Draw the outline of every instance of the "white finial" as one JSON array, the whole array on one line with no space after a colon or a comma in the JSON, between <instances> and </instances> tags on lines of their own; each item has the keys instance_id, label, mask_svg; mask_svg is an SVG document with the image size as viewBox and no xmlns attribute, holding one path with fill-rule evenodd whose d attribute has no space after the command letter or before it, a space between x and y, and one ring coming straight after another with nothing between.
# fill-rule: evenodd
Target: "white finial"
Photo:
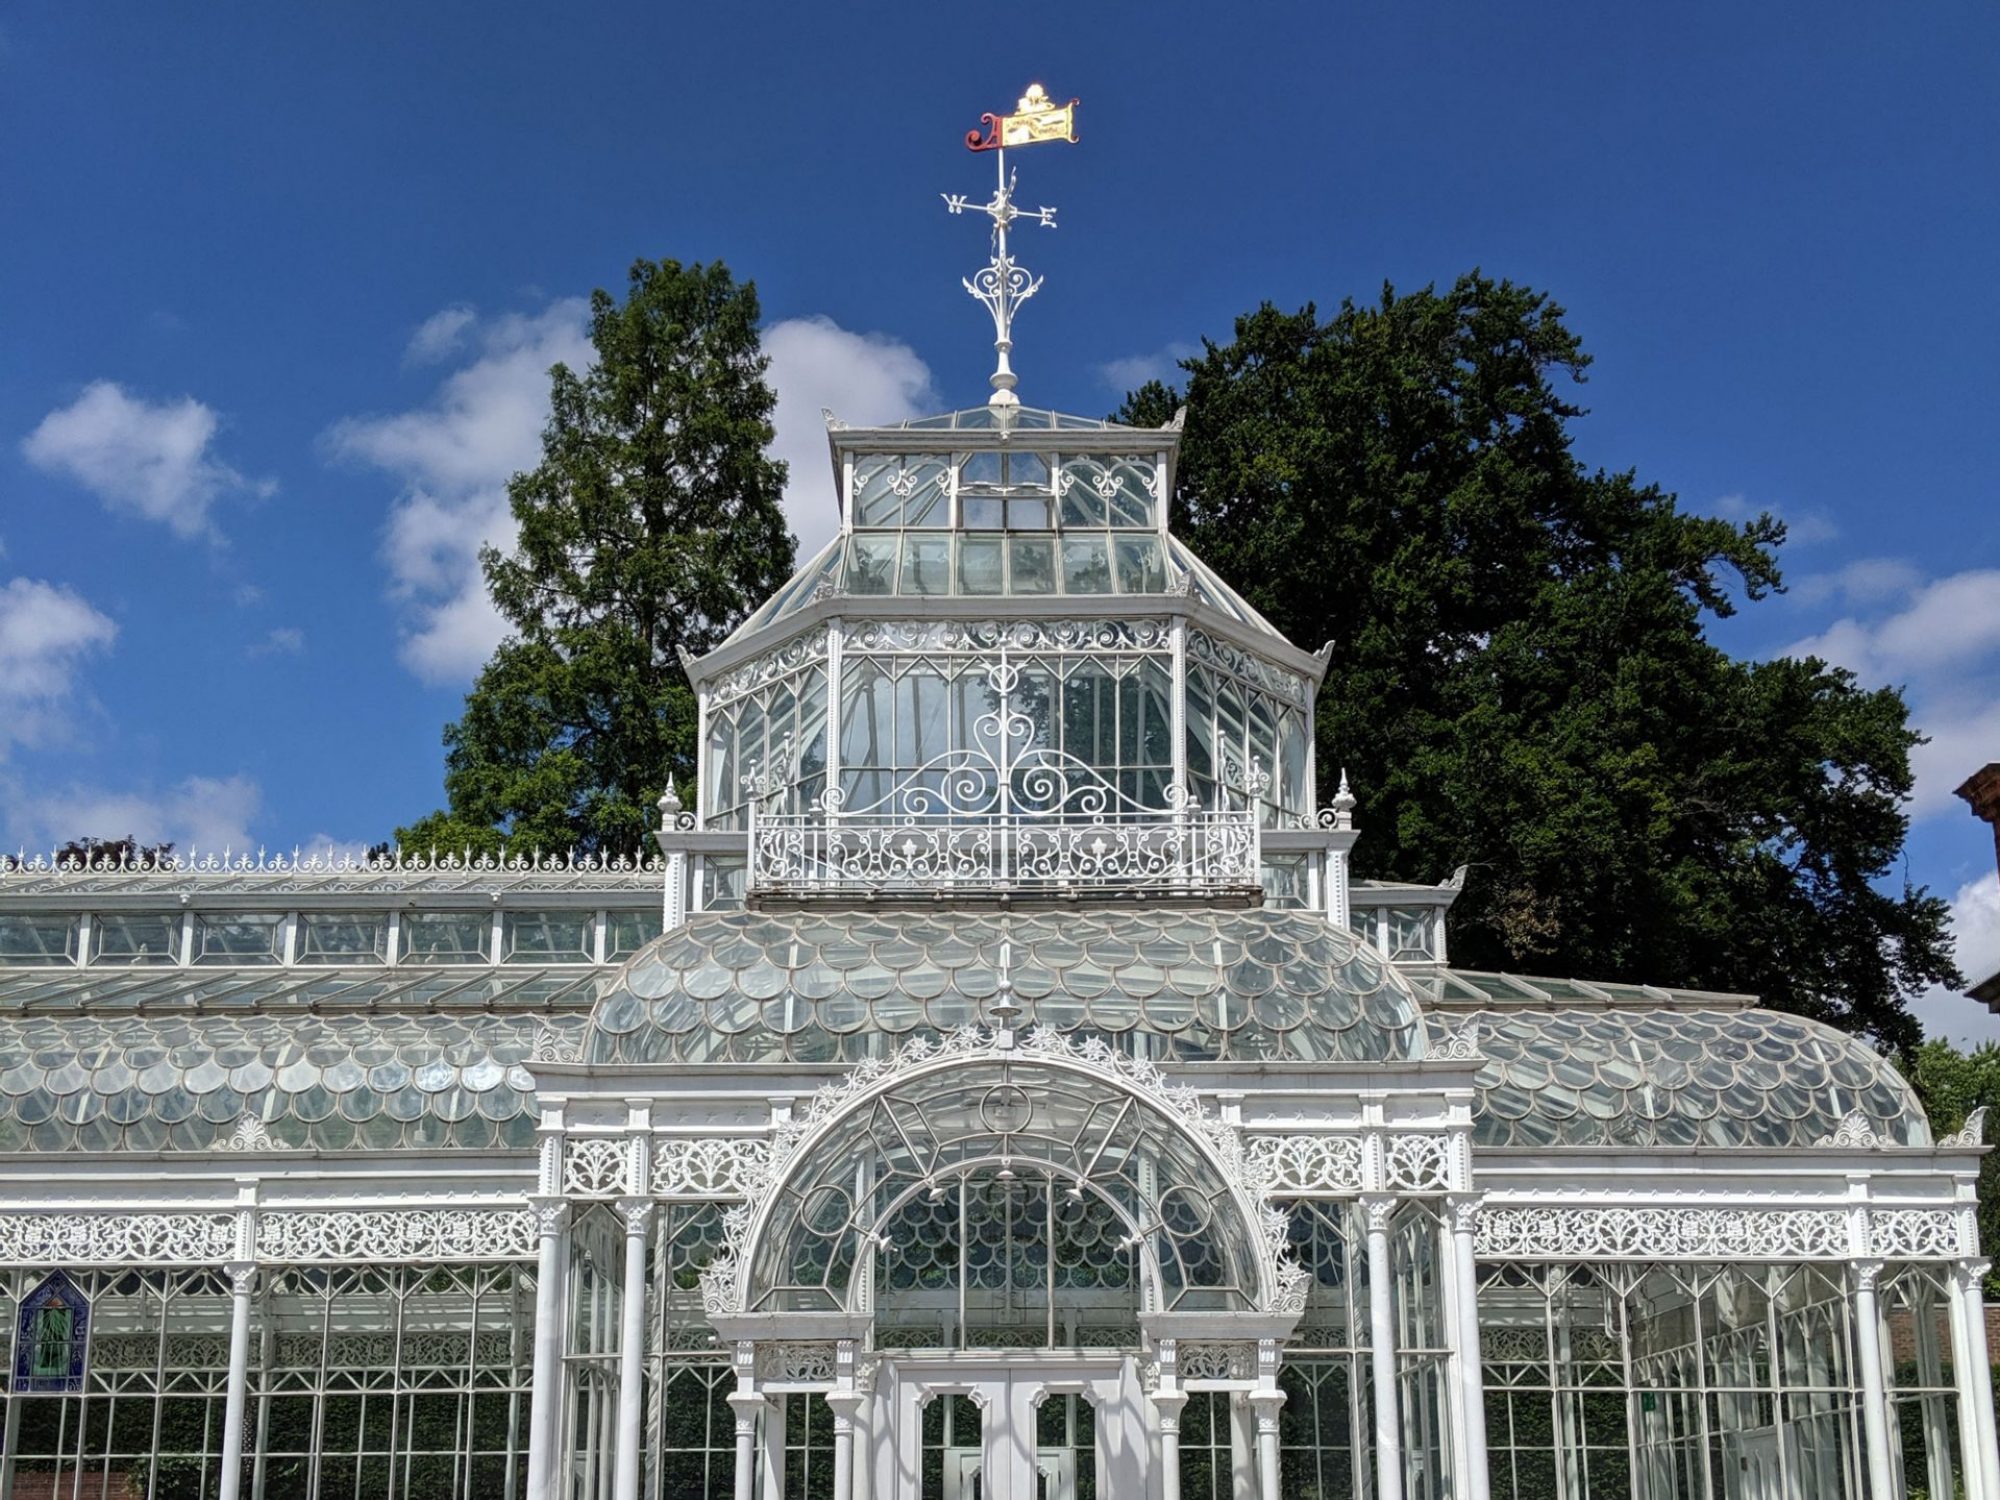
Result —
<instances>
[{"instance_id":1,"label":"white finial","mask_svg":"<svg viewBox=\"0 0 2000 1500\"><path fill-rule=\"evenodd\" d=\"M1011 367L1011 323L1017 307L1035 294L1043 282L1013 262L1008 249L1008 227L1018 218L1030 219L1044 227L1055 228L1055 209L1048 207L1026 212L1013 204L1015 176L1006 169L1005 148L1047 141L1075 141L1075 100L1057 107L1039 84L1031 84L1012 115L982 115L985 131L969 132L966 145L973 151L994 150L997 164L996 190L988 203L976 204L961 194L943 194L949 213L958 214L971 210L985 213L993 221L992 257L986 267L963 282L968 292L987 308L995 325L996 370L990 378L993 391L988 404L999 409L1018 406L1017 379Z\"/></svg>"},{"instance_id":2,"label":"white finial","mask_svg":"<svg viewBox=\"0 0 2000 1500\"><path fill-rule=\"evenodd\" d=\"M673 780L669 778L666 789L658 799L656 805L661 813L663 828L671 826L673 819L684 809L674 785Z\"/></svg>"},{"instance_id":3,"label":"white finial","mask_svg":"<svg viewBox=\"0 0 2000 1500\"><path fill-rule=\"evenodd\" d=\"M1335 827L1343 829L1353 828L1352 814L1359 801L1350 790L1347 774L1343 766L1340 777L1338 788L1330 804L1335 814Z\"/></svg>"}]
</instances>

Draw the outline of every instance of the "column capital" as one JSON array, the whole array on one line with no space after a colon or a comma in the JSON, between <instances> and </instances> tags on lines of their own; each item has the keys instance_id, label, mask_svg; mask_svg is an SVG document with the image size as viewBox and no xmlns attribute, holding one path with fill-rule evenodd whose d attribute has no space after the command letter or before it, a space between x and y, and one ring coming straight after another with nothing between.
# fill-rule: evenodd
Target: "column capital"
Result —
<instances>
[{"instance_id":1,"label":"column capital","mask_svg":"<svg viewBox=\"0 0 2000 1500\"><path fill-rule=\"evenodd\" d=\"M1485 1201L1485 1194L1481 1192L1462 1192L1447 1195L1446 1201L1450 1216L1451 1227L1454 1234L1469 1235L1476 1234L1478 1223Z\"/></svg>"},{"instance_id":2,"label":"column capital","mask_svg":"<svg viewBox=\"0 0 2000 1500\"><path fill-rule=\"evenodd\" d=\"M223 1268L230 1279L233 1294L246 1295L254 1290L258 1266L255 1261L243 1260L226 1262Z\"/></svg>"},{"instance_id":3,"label":"column capital","mask_svg":"<svg viewBox=\"0 0 2000 1500\"><path fill-rule=\"evenodd\" d=\"M1975 1258L1965 1258L1953 1264L1953 1273L1961 1290L1974 1293L1980 1292L1986 1277L1991 1272L1992 1264L1990 1260Z\"/></svg>"},{"instance_id":4,"label":"column capital","mask_svg":"<svg viewBox=\"0 0 2000 1500\"><path fill-rule=\"evenodd\" d=\"M534 1215L538 1237L550 1240L560 1234L567 1225L571 1214L571 1205L568 1200L559 1197L537 1196L530 1199L531 1209Z\"/></svg>"},{"instance_id":5,"label":"column capital","mask_svg":"<svg viewBox=\"0 0 2000 1500\"><path fill-rule=\"evenodd\" d=\"M1271 1391L1252 1391L1247 1399L1255 1414L1259 1433L1275 1433L1279 1431L1280 1413L1287 1400L1287 1393L1281 1390Z\"/></svg>"},{"instance_id":6,"label":"column capital","mask_svg":"<svg viewBox=\"0 0 2000 1500\"><path fill-rule=\"evenodd\" d=\"M1873 1294L1885 1264L1880 1258L1857 1258L1849 1262L1857 1291Z\"/></svg>"},{"instance_id":7,"label":"column capital","mask_svg":"<svg viewBox=\"0 0 2000 1500\"><path fill-rule=\"evenodd\" d=\"M1357 1201L1365 1216L1368 1233L1386 1233L1390 1226L1390 1221L1399 1201L1394 1195L1385 1193L1363 1193Z\"/></svg>"},{"instance_id":8,"label":"column capital","mask_svg":"<svg viewBox=\"0 0 2000 1500\"><path fill-rule=\"evenodd\" d=\"M650 1227L655 1201L650 1197L627 1197L616 1200L616 1210L625 1225L628 1237L643 1237Z\"/></svg>"}]
</instances>

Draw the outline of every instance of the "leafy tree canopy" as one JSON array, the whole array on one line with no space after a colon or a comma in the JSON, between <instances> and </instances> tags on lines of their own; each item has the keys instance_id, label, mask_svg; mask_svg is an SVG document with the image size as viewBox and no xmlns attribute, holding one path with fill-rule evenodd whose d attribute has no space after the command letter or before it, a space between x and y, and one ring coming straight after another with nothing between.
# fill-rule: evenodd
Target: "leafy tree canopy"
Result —
<instances>
[{"instance_id":1,"label":"leafy tree canopy","mask_svg":"<svg viewBox=\"0 0 2000 1500\"><path fill-rule=\"evenodd\" d=\"M1590 363L1561 309L1542 293L1473 272L1445 291L1384 292L1378 306L1343 305L1331 319L1265 305L1237 321L1234 340L1184 362L1185 391L1154 381L1126 398L1119 420L1159 425L1184 401L1188 416L1174 507L1179 532L1294 641L1337 643L1316 723L1322 788L1347 767L1361 802L1357 874L1433 881L1462 863L1472 871L1453 918L1453 958L1460 963L1742 991L1908 1048L1921 1038L1905 999L1931 980L1954 981L1943 902L1921 889L1886 885L1904 843L1913 733L1901 698L1818 661L1738 662L1704 638L1704 622L1777 589L1783 526L1767 514L1741 526L1684 512L1673 497L1632 474L1588 470L1571 453L1571 426L1583 411L1564 397Z\"/></svg>"},{"instance_id":2,"label":"leafy tree canopy","mask_svg":"<svg viewBox=\"0 0 2000 1500\"><path fill-rule=\"evenodd\" d=\"M1945 1040L1930 1040L1917 1049L1905 1069L1938 1135L1961 1130L1976 1107L1990 1110L1983 1139L1993 1144L2000 1125L2000 1044L1987 1044L1963 1054ZM2000 1246L2000 1151L1982 1159L1977 1187L1978 1199L1979 1241L1982 1254L1990 1258ZM2000 1273L1989 1272L1986 1284L1989 1298L2000 1293Z\"/></svg>"},{"instance_id":3,"label":"leafy tree canopy","mask_svg":"<svg viewBox=\"0 0 2000 1500\"><path fill-rule=\"evenodd\" d=\"M774 403L758 338L759 308L753 283L737 283L723 264L635 263L623 305L601 289L592 296L590 328L596 364L581 373L555 365L542 463L508 485L519 540L510 554L489 549L481 557L491 596L513 630L474 683L461 718L446 728L448 808L397 831L405 847L496 852L502 848L642 853L665 780L694 774L697 709L679 654L707 652L790 575L795 548L779 504L786 468L767 456Z\"/></svg>"}]
</instances>

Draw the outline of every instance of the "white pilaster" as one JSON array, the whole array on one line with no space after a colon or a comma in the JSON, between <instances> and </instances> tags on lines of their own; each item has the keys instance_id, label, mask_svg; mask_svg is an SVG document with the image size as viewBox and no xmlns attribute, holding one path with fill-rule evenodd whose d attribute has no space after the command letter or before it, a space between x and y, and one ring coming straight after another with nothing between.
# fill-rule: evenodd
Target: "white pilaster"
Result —
<instances>
[{"instance_id":1,"label":"white pilaster","mask_svg":"<svg viewBox=\"0 0 2000 1500\"><path fill-rule=\"evenodd\" d=\"M241 1490L243 1463L243 1435L247 1406L250 1318L256 1284L257 1186L255 1178L238 1178L232 1259L225 1267L231 1283L231 1314L228 1369L217 1500L238 1500Z\"/></svg>"},{"instance_id":2,"label":"white pilaster","mask_svg":"<svg viewBox=\"0 0 2000 1500\"><path fill-rule=\"evenodd\" d=\"M567 1232L571 1208L563 1199L538 1195L531 1204L539 1232L529 1420L528 1500L551 1500L556 1491L554 1476L562 1437L560 1425L564 1383L562 1357L566 1337L565 1314L567 1271Z\"/></svg>"},{"instance_id":3,"label":"white pilaster","mask_svg":"<svg viewBox=\"0 0 2000 1500\"><path fill-rule=\"evenodd\" d=\"M735 1444L736 1454L733 1495L735 1500L755 1500L756 1446L758 1420L766 1405L765 1397L739 1390L726 1398L735 1416Z\"/></svg>"},{"instance_id":4,"label":"white pilaster","mask_svg":"<svg viewBox=\"0 0 2000 1500\"><path fill-rule=\"evenodd\" d=\"M1477 1271L1474 1251L1480 1195L1453 1195L1448 1201L1448 1244L1455 1295L1451 1300L1454 1316L1451 1344L1459 1398L1455 1415L1461 1424L1465 1472L1458 1488L1463 1500L1489 1500L1490 1479L1484 1413L1483 1373L1477 1293Z\"/></svg>"},{"instance_id":5,"label":"white pilaster","mask_svg":"<svg viewBox=\"0 0 2000 1500\"><path fill-rule=\"evenodd\" d=\"M1965 1491L1970 1500L2000 1500L2000 1441L1996 1441L1992 1380L1983 1297L1984 1278L1990 1268L1986 1261L1968 1259L1957 1262L1950 1279L1952 1300L1953 1364L1958 1391Z\"/></svg>"},{"instance_id":6,"label":"white pilaster","mask_svg":"<svg viewBox=\"0 0 2000 1500\"><path fill-rule=\"evenodd\" d=\"M1280 1412L1287 1398L1284 1391L1254 1391L1248 1398L1255 1415L1258 1485L1259 1500L1283 1500L1280 1488Z\"/></svg>"},{"instance_id":7,"label":"white pilaster","mask_svg":"<svg viewBox=\"0 0 2000 1500\"><path fill-rule=\"evenodd\" d=\"M626 1227L616 1437L614 1461L613 1500L637 1500L642 1456L647 1295L647 1244L655 1207L649 1196L621 1198L617 1209Z\"/></svg>"},{"instance_id":8,"label":"white pilaster","mask_svg":"<svg viewBox=\"0 0 2000 1500\"><path fill-rule=\"evenodd\" d=\"M1378 1500L1402 1500L1402 1450L1398 1411L1389 1224L1396 1203L1393 1196L1370 1194L1359 1200L1365 1216L1371 1335L1370 1352L1373 1421Z\"/></svg>"},{"instance_id":9,"label":"white pilaster","mask_svg":"<svg viewBox=\"0 0 2000 1500\"><path fill-rule=\"evenodd\" d=\"M1161 1500L1181 1500L1179 1434L1181 1413L1187 1399L1184 1393L1158 1392L1151 1398L1158 1414L1158 1424L1161 1484L1160 1490Z\"/></svg>"},{"instance_id":10,"label":"white pilaster","mask_svg":"<svg viewBox=\"0 0 2000 1500\"><path fill-rule=\"evenodd\" d=\"M1854 1312L1862 1391L1863 1418L1869 1478L1868 1494L1887 1498L1897 1493L1893 1483L1894 1461L1891 1454L1886 1393L1882 1355L1882 1328L1875 1286L1882 1270L1882 1261L1869 1259L1852 1262Z\"/></svg>"}]
</instances>

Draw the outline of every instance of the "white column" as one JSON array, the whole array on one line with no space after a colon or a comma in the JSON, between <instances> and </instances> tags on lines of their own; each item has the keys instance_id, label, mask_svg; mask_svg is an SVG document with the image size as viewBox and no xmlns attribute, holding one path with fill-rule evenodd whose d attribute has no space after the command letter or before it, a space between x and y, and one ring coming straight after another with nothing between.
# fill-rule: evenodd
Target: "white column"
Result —
<instances>
[{"instance_id":1,"label":"white column","mask_svg":"<svg viewBox=\"0 0 2000 1500\"><path fill-rule=\"evenodd\" d=\"M247 1394L251 1303L256 1281L256 1265L251 1261L238 1261L226 1266L231 1284L232 1297L228 1371L218 1493L218 1500L238 1500L241 1490L243 1434Z\"/></svg>"},{"instance_id":2,"label":"white column","mask_svg":"<svg viewBox=\"0 0 2000 1500\"><path fill-rule=\"evenodd\" d=\"M1158 1412L1161 1468L1161 1500L1181 1500L1179 1436L1180 1417L1187 1398L1184 1393L1163 1393L1154 1394L1152 1401Z\"/></svg>"},{"instance_id":3,"label":"white column","mask_svg":"<svg viewBox=\"0 0 2000 1500\"><path fill-rule=\"evenodd\" d=\"M1385 1195L1364 1195L1360 1201L1365 1217L1371 1339L1370 1353L1375 1456L1377 1472L1376 1500L1402 1500L1402 1452L1398 1412L1389 1225L1396 1199Z\"/></svg>"},{"instance_id":4,"label":"white column","mask_svg":"<svg viewBox=\"0 0 2000 1500\"><path fill-rule=\"evenodd\" d=\"M560 1423L564 1383L562 1357L566 1338L567 1232L571 1206L559 1198L538 1197L531 1206L539 1229L529 1426L528 1500L553 1500L559 1492L555 1474L564 1444Z\"/></svg>"},{"instance_id":5,"label":"white column","mask_svg":"<svg viewBox=\"0 0 2000 1500\"><path fill-rule=\"evenodd\" d=\"M1259 1500L1283 1500L1280 1488L1280 1411L1286 1400L1284 1391L1256 1391L1248 1397L1255 1414Z\"/></svg>"},{"instance_id":6,"label":"white column","mask_svg":"<svg viewBox=\"0 0 2000 1500\"><path fill-rule=\"evenodd\" d=\"M1958 1393L1965 1492L1973 1500L2000 1500L2000 1442L1996 1441L1991 1368L1983 1296L1984 1278L1990 1268L1988 1262L1968 1259L1955 1264L1950 1279L1952 1300L1953 1364Z\"/></svg>"},{"instance_id":7,"label":"white column","mask_svg":"<svg viewBox=\"0 0 2000 1500\"><path fill-rule=\"evenodd\" d=\"M764 1397L739 1390L726 1398L735 1416L735 1449L734 1500L754 1500L755 1490L757 1421L766 1404Z\"/></svg>"},{"instance_id":8,"label":"white column","mask_svg":"<svg viewBox=\"0 0 2000 1500\"><path fill-rule=\"evenodd\" d=\"M647 1243L655 1205L649 1196L619 1199L618 1211L626 1226L616 1438L614 1461L613 1500L637 1500L642 1452L647 1285Z\"/></svg>"},{"instance_id":9,"label":"white column","mask_svg":"<svg viewBox=\"0 0 2000 1500\"><path fill-rule=\"evenodd\" d=\"M825 1397L832 1413L833 1429L833 1500L853 1500L855 1418L867 1398L858 1393L835 1391Z\"/></svg>"},{"instance_id":10,"label":"white column","mask_svg":"<svg viewBox=\"0 0 2000 1500\"><path fill-rule=\"evenodd\" d=\"M1880 1260L1867 1259L1853 1261L1854 1311L1861 1380L1863 1416L1869 1478L1869 1495L1888 1498L1896 1494L1887 1417L1887 1400L1882 1359L1882 1328L1875 1285L1883 1267Z\"/></svg>"},{"instance_id":11,"label":"white column","mask_svg":"<svg viewBox=\"0 0 2000 1500\"><path fill-rule=\"evenodd\" d=\"M1456 1316L1452 1342L1462 1406L1463 1446L1467 1471L1458 1487L1463 1500L1488 1500L1490 1480L1484 1413L1483 1373L1477 1293L1475 1238L1481 1199L1478 1195L1455 1195L1449 1199L1449 1246L1455 1290L1453 1303Z\"/></svg>"}]
</instances>

